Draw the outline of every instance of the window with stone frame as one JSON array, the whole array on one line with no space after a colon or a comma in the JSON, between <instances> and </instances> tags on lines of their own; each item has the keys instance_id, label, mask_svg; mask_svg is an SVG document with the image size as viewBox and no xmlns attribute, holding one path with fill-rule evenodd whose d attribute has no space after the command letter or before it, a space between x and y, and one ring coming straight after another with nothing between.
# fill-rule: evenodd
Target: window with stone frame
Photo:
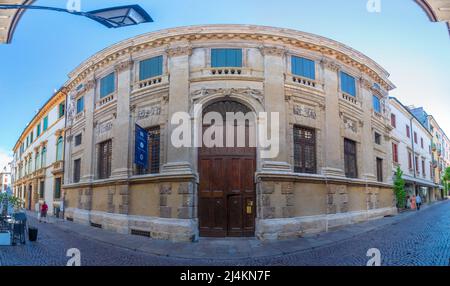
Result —
<instances>
[{"instance_id":1,"label":"window with stone frame","mask_svg":"<svg viewBox=\"0 0 450 286\"><path fill-rule=\"evenodd\" d=\"M381 145L381 134L377 132L375 132L374 135L374 140L377 145Z\"/></svg>"},{"instance_id":2,"label":"window with stone frame","mask_svg":"<svg viewBox=\"0 0 450 286\"><path fill-rule=\"evenodd\" d=\"M156 174L160 172L160 128L161 127L158 126L147 129L148 135L148 168L144 168L139 166L137 166L136 170L138 175L151 174Z\"/></svg>"},{"instance_id":3,"label":"window with stone frame","mask_svg":"<svg viewBox=\"0 0 450 286\"><path fill-rule=\"evenodd\" d=\"M39 197L40 199L44 199L45 191L45 181L43 180L41 180L39 184Z\"/></svg>"},{"instance_id":4,"label":"window with stone frame","mask_svg":"<svg viewBox=\"0 0 450 286\"><path fill-rule=\"evenodd\" d=\"M60 199L61 197L61 190L62 180L59 176L59 178L55 178L54 194L54 198L56 199Z\"/></svg>"},{"instance_id":5,"label":"window with stone frame","mask_svg":"<svg viewBox=\"0 0 450 286\"><path fill-rule=\"evenodd\" d=\"M97 169L97 178L100 179L106 179L110 177L111 176L111 172L112 150L112 140L108 140L98 144Z\"/></svg>"},{"instance_id":6,"label":"window with stone frame","mask_svg":"<svg viewBox=\"0 0 450 286\"><path fill-rule=\"evenodd\" d=\"M75 146L78 146L82 144L82 135L81 133L75 136Z\"/></svg>"},{"instance_id":7,"label":"window with stone frame","mask_svg":"<svg viewBox=\"0 0 450 286\"><path fill-rule=\"evenodd\" d=\"M73 182L76 183L80 182L81 166L81 159L76 159L75 161L74 159L73 172Z\"/></svg>"},{"instance_id":8,"label":"window with stone frame","mask_svg":"<svg viewBox=\"0 0 450 286\"><path fill-rule=\"evenodd\" d=\"M357 149L356 142L352 140L348 139L344 139L344 153L345 173L346 177L351 178L356 178L358 177L357 166Z\"/></svg>"},{"instance_id":9,"label":"window with stone frame","mask_svg":"<svg viewBox=\"0 0 450 286\"><path fill-rule=\"evenodd\" d=\"M377 181L379 182L383 182L383 159L379 158L376 158L376 165L377 177Z\"/></svg>"},{"instance_id":10,"label":"window with stone frame","mask_svg":"<svg viewBox=\"0 0 450 286\"><path fill-rule=\"evenodd\" d=\"M306 128L298 126L294 126L294 172L299 173L305 173L314 174L317 172L316 153L316 137L315 130L310 128Z\"/></svg>"}]
</instances>

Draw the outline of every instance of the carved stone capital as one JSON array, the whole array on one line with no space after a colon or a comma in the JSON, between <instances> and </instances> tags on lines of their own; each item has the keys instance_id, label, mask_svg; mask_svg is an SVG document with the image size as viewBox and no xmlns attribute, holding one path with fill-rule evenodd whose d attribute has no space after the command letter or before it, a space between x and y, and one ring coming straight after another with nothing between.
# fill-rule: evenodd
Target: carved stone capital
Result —
<instances>
[{"instance_id":1,"label":"carved stone capital","mask_svg":"<svg viewBox=\"0 0 450 286\"><path fill-rule=\"evenodd\" d=\"M372 89L372 85L370 81L362 77L360 78L359 79L359 80L361 87L366 88L370 90Z\"/></svg>"},{"instance_id":2,"label":"carved stone capital","mask_svg":"<svg viewBox=\"0 0 450 286\"><path fill-rule=\"evenodd\" d=\"M320 63L325 67L334 72L336 72L341 69L341 66L333 60L329 59L322 59Z\"/></svg>"},{"instance_id":3,"label":"carved stone capital","mask_svg":"<svg viewBox=\"0 0 450 286\"><path fill-rule=\"evenodd\" d=\"M128 60L121 62L115 65L115 70L118 72L120 72L128 70L133 66L133 61L131 60Z\"/></svg>"},{"instance_id":4,"label":"carved stone capital","mask_svg":"<svg viewBox=\"0 0 450 286\"><path fill-rule=\"evenodd\" d=\"M59 129L55 131L55 136L57 137L64 136L65 132L65 131L64 127L63 129Z\"/></svg>"},{"instance_id":5,"label":"carved stone capital","mask_svg":"<svg viewBox=\"0 0 450 286\"><path fill-rule=\"evenodd\" d=\"M186 55L189 56L192 54L192 47L190 46L184 46L180 47L170 47L166 49L166 52L168 56L169 57L186 56Z\"/></svg>"},{"instance_id":6,"label":"carved stone capital","mask_svg":"<svg viewBox=\"0 0 450 286\"><path fill-rule=\"evenodd\" d=\"M264 56L269 55L282 57L285 56L286 52L287 52L285 48L278 47L274 46L261 46L259 49Z\"/></svg>"}]
</instances>

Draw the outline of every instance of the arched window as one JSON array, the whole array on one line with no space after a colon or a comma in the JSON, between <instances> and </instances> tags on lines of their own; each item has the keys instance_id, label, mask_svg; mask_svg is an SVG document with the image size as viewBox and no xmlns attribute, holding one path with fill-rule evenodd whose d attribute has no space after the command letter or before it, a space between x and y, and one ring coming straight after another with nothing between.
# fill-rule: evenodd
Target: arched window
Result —
<instances>
[{"instance_id":1,"label":"arched window","mask_svg":"<svg viewBox=\"0 0 450 286\"><path fill-rule=\"evenodd\" d=\"M46 147L43 147L41 154L41 167L44 168L46 167Z\"/></svg>"},{"instance_id":2,"label":"arched window","mask_svg":"<svg viewBox=\"0 0 450 286\"><path fill-rule=\"evenodd\" d=\"M39 150L37 153L36 151L35 162L35 169L38 170L41 168L41 158Z\"/></svg>"},{"instance_id":3,"label":"arched window","mask_svg":"<svg viewBox=\"0 0 450 286\"><path fill-rule=\"evenodd\" d=\"M63 151L63 138L64 137L60 136L57 141L56 161L61 161L63 157L62 155Z\"/></svg>"}]
</instances>

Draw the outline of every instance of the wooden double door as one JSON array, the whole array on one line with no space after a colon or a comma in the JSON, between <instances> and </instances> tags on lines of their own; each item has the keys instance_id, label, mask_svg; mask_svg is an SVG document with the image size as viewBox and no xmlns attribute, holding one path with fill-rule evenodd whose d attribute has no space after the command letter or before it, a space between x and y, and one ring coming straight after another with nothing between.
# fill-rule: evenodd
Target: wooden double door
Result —
<instances>
[{"instance_id":1,"label":"wooden double door","mask_svg":"<svg viewBox=\"0 0 450 286\"><path fill-rule=\"evenodd\" d=\"M213 148L203 147L199 149L199 159L198 163L199 171L198 214L199 220L200 236L209 237L247 237L254 236L255 232L256 204L256 195L254 179L256 168L256 148L249 147ZM224 107L221 103L217 103L219 110L234 111L233 109L246 109L238 104ZM248 126L245 127L245 135L248 140Z\"/></svg>"}]
</instances>

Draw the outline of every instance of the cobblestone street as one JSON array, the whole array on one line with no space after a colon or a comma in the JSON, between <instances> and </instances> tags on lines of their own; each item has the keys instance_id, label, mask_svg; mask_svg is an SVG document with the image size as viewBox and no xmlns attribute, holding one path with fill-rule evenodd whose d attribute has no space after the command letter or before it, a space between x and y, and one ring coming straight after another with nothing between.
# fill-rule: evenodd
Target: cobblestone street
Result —
<instances>
[{"instance_id":1,"label":"cobblestone street","mask_svg":"<svg viewBox=\"0 0 450 286\"><path fill-rule=\"evenodd\" d=\"M369 259L366 255L368 249L377 248L381 251L382 266L401 265L431 265L448 266L450 257L450 202L448 201L427 208L419 212L403 214L393 223L361 234L346 240L341 240L325 246L284 255L269 256L227 260L219 260L221 256L217 253L211 253L212 259L185 259L149 254L107 244L94 239L87 238L67 229L63 229L55 224L39 224L39 240L35 243L28 242L25 246L5 247L0 247L0 265L49 265L64 266L67 262L66 251L71 248L78 248L81 252L81 262L82 266L93 265L100 265L104 266L115 265L147 266L156 265L175 265L180 266L203 265L221 265L234 266L253 265L257 266L304 265L365 265ZM322 237L332 242L339 232L331 232ZM35 219L31 218L31 224L37 225ZM291 246L297 242L290 241Z\"/></svg>"}]
</instances>

